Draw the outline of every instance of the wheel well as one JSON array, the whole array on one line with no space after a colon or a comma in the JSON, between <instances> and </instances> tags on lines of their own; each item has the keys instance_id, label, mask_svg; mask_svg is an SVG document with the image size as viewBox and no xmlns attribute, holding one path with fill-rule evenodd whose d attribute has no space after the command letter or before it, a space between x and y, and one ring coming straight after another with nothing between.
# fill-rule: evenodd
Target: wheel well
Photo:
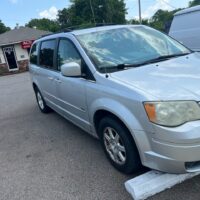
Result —
<instances>
[{"instance_id":1,"label":"wheel well","mask_svg":"<svg viewBox=\"0 0 200 200\"><path fill-rule=\"evenodd\" d=\"M33 84L33 88L35 92L37 88L37 85L34 83Z\"/></svg>"},{"instance_id":2,"label":"wheel well","mask_svg":"<svg viewBox=\"0 0 200 200\"><path fill-rule=\"evenodd\" d=\"M121 123L129 132L130 133L129 129L127 127L119 117L118 117L114 114L108 111L104 110L100 110L96 111L96 112L94 116L94 123L97 134L98 134L98 129L99 123L101 120L102 119L107 116L108 118L108 116L115 119ZM132 135L131 136L132 138Z\"/></svg>"},{"instance_id":3,"label":"wheel well","mask_svg":"<svg viewBox=\"0 0 200 200\"><path fill-rule=\"evenodd\" d=\"M131 133L129 129L121 119L114 114L108 111L104 110L100 110L96 111L96 112L94 116L94 123L96 131L96 132L99 138L98 128L100 120L104 118L104 117L108 117L108 116L116 120L123 125L124 128L127 129L128 132L130 137L135 145L136 145L136 149L139 156L141 162L141 158L140 156L138 147L134 138Z\"/></svg>"}]
</instances>

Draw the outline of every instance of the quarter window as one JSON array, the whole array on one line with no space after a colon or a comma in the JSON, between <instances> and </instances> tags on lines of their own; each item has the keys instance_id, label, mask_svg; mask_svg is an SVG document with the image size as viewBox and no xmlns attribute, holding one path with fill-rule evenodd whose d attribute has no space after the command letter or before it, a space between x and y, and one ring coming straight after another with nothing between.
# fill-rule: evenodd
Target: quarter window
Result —
<instances>
[{"instance_id":1,"label":"quarter window","mask_svg":"<svg viewBox=\"0 0 200 200\"><path fill-rule=\"evenodd\" d=\"M65 39L61 39L59 43L57 60L58 66L58 70L60 70L61 66L64 64L72 62L75 62L81 65L82 64L81 62L81 58L79 54L75 48L75 46L69 41Z\"/></svg>"},{"instance_id":2,"label":"quarter window","mask_svg":"<svg viewBox=\"0 0 200 200\"><path fill-rule=\"evenodd\" d=\"M47 40L49 41L45 41L41 43L40 56L40 66L41 66L51 69L55 69L54 64L54 54L55 50L56 40Z\"/></svg>"},{"instance_id":3,"label":"quarter window","mask_svg":"<svg viewBox=\"0 0 200 200\"><path fill-rule=\"evenodd\" d=\"M37 64L38 54L38 47L39 47L38 43L35 43L32 47L30 55L30 63L33 64Z\"/></svg>"}]
</instances>

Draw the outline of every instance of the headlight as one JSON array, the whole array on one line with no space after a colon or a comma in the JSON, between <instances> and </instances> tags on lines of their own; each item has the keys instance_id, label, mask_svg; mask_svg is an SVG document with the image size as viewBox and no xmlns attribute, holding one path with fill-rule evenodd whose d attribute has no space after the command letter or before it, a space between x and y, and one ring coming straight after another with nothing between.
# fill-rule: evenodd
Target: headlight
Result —
<instances>
[{"instance_id":1,"label":"headlight","mask_svg":"<svg viewBox=\"0 0 200 200\"><path fill-rule=\"evenodd\" d=\"M154 123L165 126L169 126L173 127L174 126L178 126L185 123L186 122L190 121L199 120L200 118L200 108L197 102L193 101L170 101L166 102L145 102L144 105L146 111L148 116L149 120Z\"/></svg>"}]
</instances>

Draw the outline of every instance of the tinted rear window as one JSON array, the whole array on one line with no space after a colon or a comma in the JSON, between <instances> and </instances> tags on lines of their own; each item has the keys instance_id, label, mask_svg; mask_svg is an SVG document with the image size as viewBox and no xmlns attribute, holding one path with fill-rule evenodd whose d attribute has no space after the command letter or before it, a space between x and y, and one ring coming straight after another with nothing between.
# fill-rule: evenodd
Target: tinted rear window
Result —
<instances>
[{"instance_id":1,"label":"tinted rear window","mask_svg":"<svg viewBox=\"0 0 200 200\"><path fill-rule=\"evenodd\" d=\"M56 40L47 40L49 41L45 41L41 43L40 54L40 65L47 68L53 69L55 68L54 65L54 54L55 50Z\"/></svg>"},{"instance_id":2,"label":"tinted rear window","mask_svg":"<svg viewBox=\"0 0 200 200\"><path fill-rule=\"evenodd\" d=\"M38 43L35 43L32 47L30 54L30 63L33 64L37 64L38 54L38 47L39 47Z\"/></svg>"}]
</instances>

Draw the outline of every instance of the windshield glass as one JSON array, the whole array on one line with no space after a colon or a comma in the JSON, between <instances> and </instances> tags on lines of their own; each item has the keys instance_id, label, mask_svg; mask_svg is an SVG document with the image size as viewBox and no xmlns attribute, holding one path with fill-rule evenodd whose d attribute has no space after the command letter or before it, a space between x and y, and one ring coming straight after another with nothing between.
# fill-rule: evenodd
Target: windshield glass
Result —
<instances>
[{"instance_id":1,"label":"windshield glass","mask_svg":"<svg viewBox=\"0 0 200 200\"><path fill-rule=\"evenodd\" d=\"M88 55L95 65L98 70L104 69L105 70L117 65L126 64L131 64L135 65L163 56L185 54L190 53L190 51L182 45L177 42L166 35L160 32L148 27L142 26L123 26L125 27L115 29L93 32L85 34L78 35L77 37L79 41L85 50Z\"/></svg>"}]
</instances>

